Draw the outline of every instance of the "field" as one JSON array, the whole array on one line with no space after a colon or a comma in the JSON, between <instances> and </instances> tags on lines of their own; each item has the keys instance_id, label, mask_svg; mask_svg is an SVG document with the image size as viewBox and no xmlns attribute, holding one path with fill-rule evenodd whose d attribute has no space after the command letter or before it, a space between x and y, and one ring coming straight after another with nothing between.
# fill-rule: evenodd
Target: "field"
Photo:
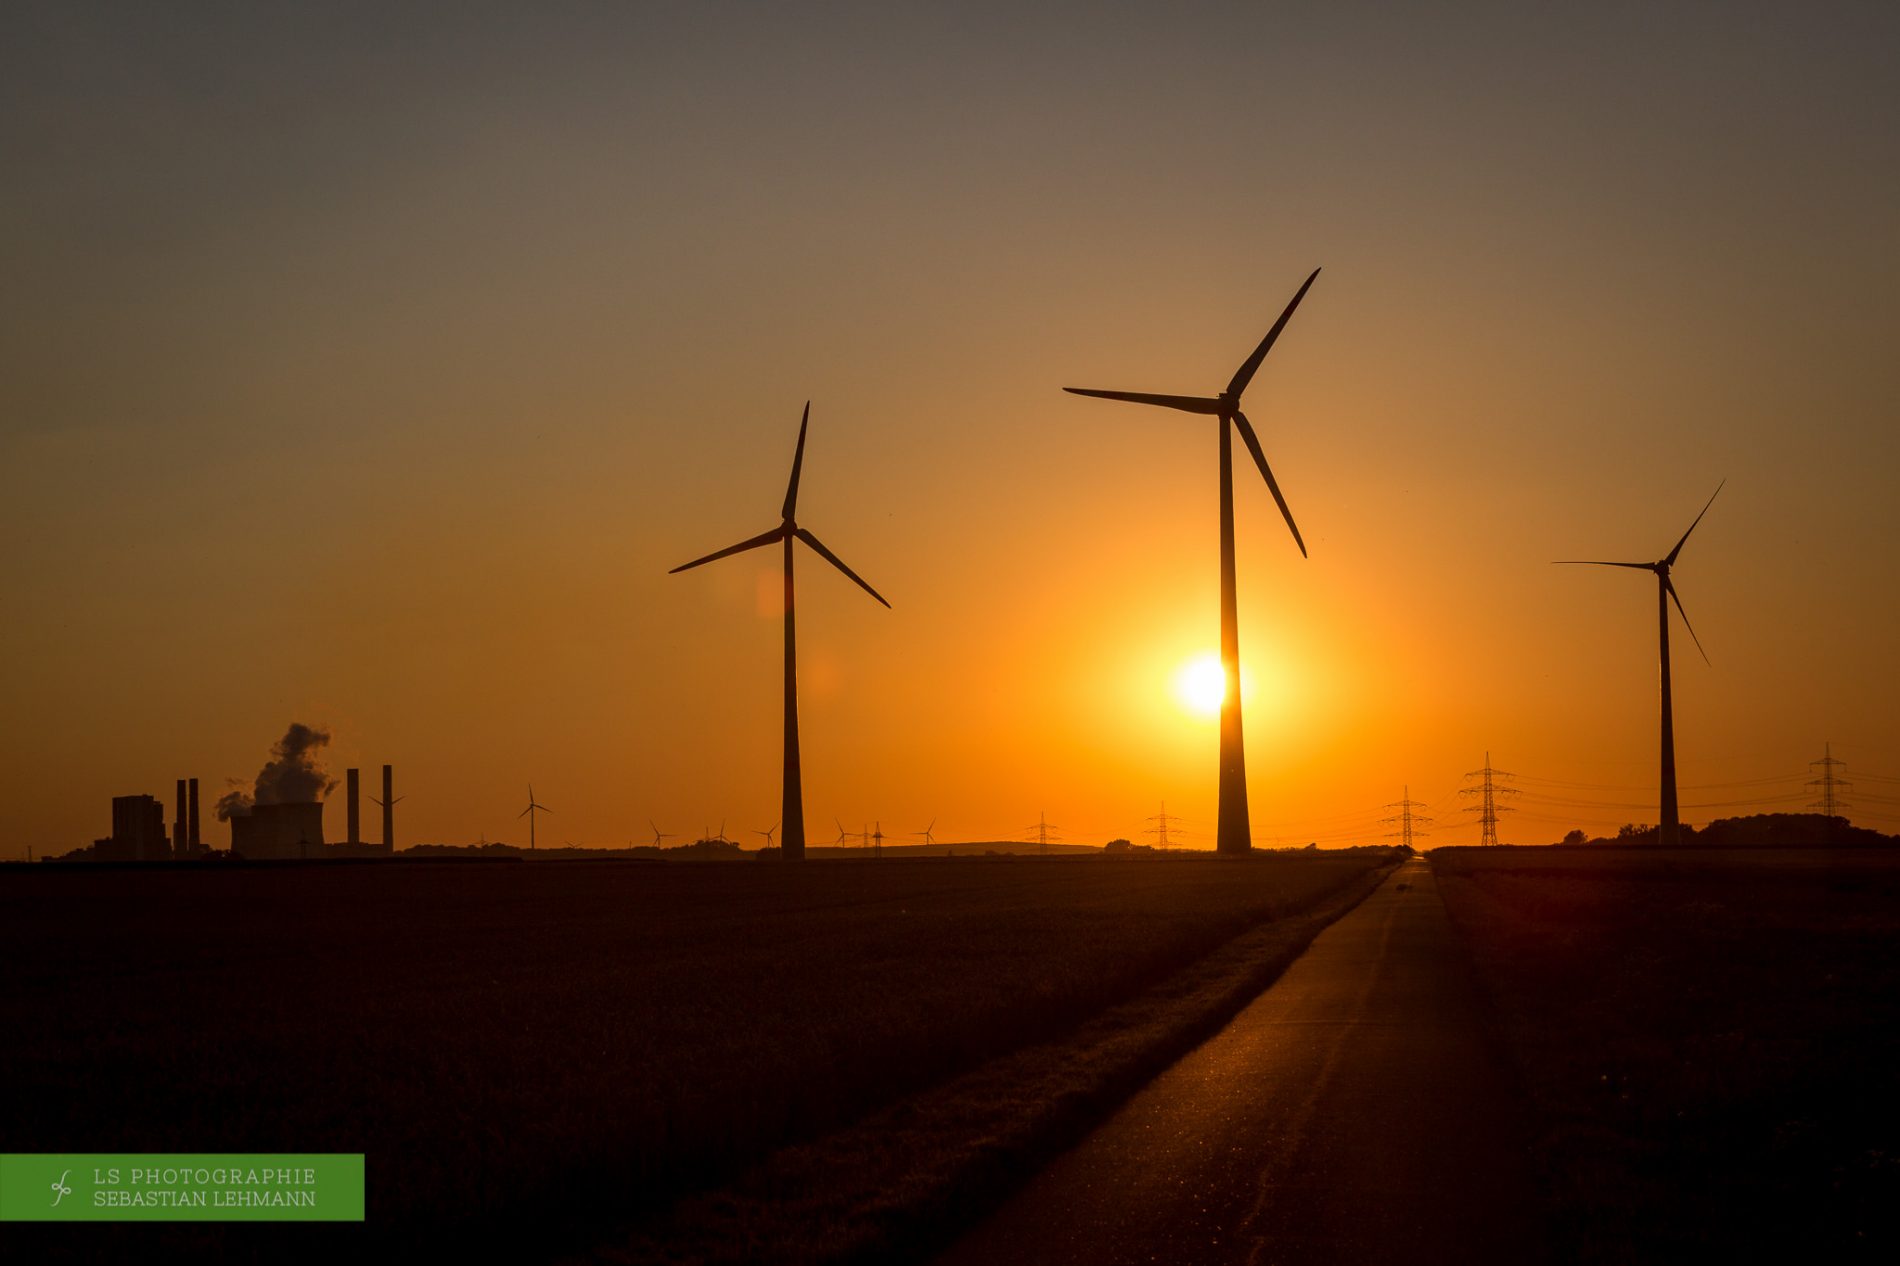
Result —
<instances>
[{"instance_id":1,"label":"field","mask_svg":"<svg viewBox=\"0 0 1900 1266\"><path fill-rule=\"evenodd\" d=\"M1900 851L1601 849L1441 849L1430 854L1447 908L1467 941L1499 1034L1535 1116L1538 1161L1556 1240L1565 1259L1580 1262L1893 1260L1900 1192Z\"/></svg>"},{"instance_id":2,"label":"field","mask_svg":"<svg viewBox=\"0 0 1900 1266\"><path fill-rule=\"evenodd\" d=\"M9 966L0 989L1 1137L10 1151L362 1151L368 1156L370 1227L307 1227L300 1242L313 1252L520 1236L539 1253L581 1249L603 1230L567 1216L594 1208L621 1229L762 1159L1024 1046L1062 1036L1112 1005L1175 975L1251 927L1303 911L1362 883L1385 856L1375 853L1122 861L1077 858L700 865L464 862L205 868L0 870L0 943ZM275 1258L282 1239L167 1228L125 1228L119 1241L47 1235L46 1254L110 1243L113 1249L215 1247Z\"/></svg>"}]
</instances>

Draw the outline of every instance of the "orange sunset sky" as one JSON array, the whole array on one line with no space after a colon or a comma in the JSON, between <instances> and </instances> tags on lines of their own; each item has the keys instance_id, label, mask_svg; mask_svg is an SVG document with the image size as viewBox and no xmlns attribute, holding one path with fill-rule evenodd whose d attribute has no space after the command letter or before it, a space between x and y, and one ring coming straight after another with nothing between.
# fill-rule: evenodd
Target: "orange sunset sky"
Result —
<instances>
[{"instance_id":1,"label":"orange sunset sky","mask_svg":"<svg viewBox=\"0 0 1900 1266\"><path fill-rule=\"evenodd\" d=\"M1453 794L1487 752L1526 789L1507 842L1656 820L1654 582L1553 558L1657 559L1727 478L1674 574L1710 664L1674 624L1677 737L1686 821L1805 805L1800 783L1828 740L1858 785L1854 821L1898 831L1900 335L1900 11L1890 4L1526 5L893 5L207 6L64 4L12 6L0 25L0 539L0 857L72 848L108 832L110 796L250 779L292 719L330 728L329 770L396 764L402 843L521 839L527 783L550 808L540 841L608 846L719 827L748 844L778 817L780 648L774 550L668 577L667 568L776 525L801 407L813 401L799 518L892 602L887 612L807 552L798 562L805 803L814 844L867 823L950 841L1020 837L1041 810L1078 844L1137 834L1165 800L1200 848L1213 845L1216 725L1176 691L1181 668L1217 646L1216 431L1208 420L1063 395L1062 386L1216 392L1314 266L1324 269L1245 398L1312 557L1302 561L1243 449L1235 472L1248 766L1257 844L1376 841L1404 785L1439 818L1431 843L1477 841Z\"/></svg>"}]
</instances>

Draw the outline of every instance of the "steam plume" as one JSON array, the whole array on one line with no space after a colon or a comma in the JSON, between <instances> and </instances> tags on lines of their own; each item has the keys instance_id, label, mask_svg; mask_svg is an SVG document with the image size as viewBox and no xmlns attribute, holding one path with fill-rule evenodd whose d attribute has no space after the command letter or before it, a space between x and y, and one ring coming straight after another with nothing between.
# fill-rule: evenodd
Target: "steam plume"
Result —
<instances>
[{"instance_id":1,"label":"steam plume","mask_svg":"<svg viewBox=\"0 0 1900 1266\"><path fill-rule=\"evenodd\" d=\"M316 750L330 743L331 734L326 730L293 721L284 735L271 749L271 758L260 771L249 794L239 787L226 793L217 803L217 815L220 820L247 813L253 804L304 803L316 801L336 786L336 780L328 777L317 763Z\"/></svg>"}]
</instances>

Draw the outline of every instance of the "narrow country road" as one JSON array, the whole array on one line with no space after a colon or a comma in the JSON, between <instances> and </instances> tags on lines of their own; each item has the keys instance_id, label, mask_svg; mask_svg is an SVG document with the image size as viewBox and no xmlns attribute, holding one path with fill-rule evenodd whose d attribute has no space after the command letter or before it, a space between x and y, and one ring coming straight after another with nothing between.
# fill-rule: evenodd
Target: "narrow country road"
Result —
<instances>
[{"instance_id":1,"label":"narrow country road","mask_svg":"<svg viewBox=\"0 0 1900 1266\"><path fill-rule=\"evenodd\" d=\"M1423 858L1406 862L1365 902L1322 934L1285 975L1218 1034L1155 1080L1073 1150L1059 1158L939 1259L954 1266L1007 1263L1165 1263L1184 1266L1224 1263L1535 1263L1545 1258L1514 1100L1481 1033L1468 967Z\"/></svg>"}]
</instances>

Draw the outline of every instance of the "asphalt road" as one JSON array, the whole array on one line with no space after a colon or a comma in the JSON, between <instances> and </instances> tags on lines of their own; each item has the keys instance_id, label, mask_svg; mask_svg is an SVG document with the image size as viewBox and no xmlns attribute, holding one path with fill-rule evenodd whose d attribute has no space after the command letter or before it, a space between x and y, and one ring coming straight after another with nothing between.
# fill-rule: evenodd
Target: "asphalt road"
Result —
<instances>
[{"instance_id":1,"label":"asphalt road","mask_svg":"<svg viewBox=\"0 0 1900 1266\"><path fill-rule=\"evenodd\" d=\"M1412 859L1354 911L1328 929L1286 973L1220 1033L1165 1072L1075 1148L1058 1159L939 1259L948 1264L1049 1263L1164 1263L1193 1266L1227 1263L1534 1263L1545 1259L1516 1104L1481 1033L1468 968L1423 859Z\"/></svg>"}]
</instances>

